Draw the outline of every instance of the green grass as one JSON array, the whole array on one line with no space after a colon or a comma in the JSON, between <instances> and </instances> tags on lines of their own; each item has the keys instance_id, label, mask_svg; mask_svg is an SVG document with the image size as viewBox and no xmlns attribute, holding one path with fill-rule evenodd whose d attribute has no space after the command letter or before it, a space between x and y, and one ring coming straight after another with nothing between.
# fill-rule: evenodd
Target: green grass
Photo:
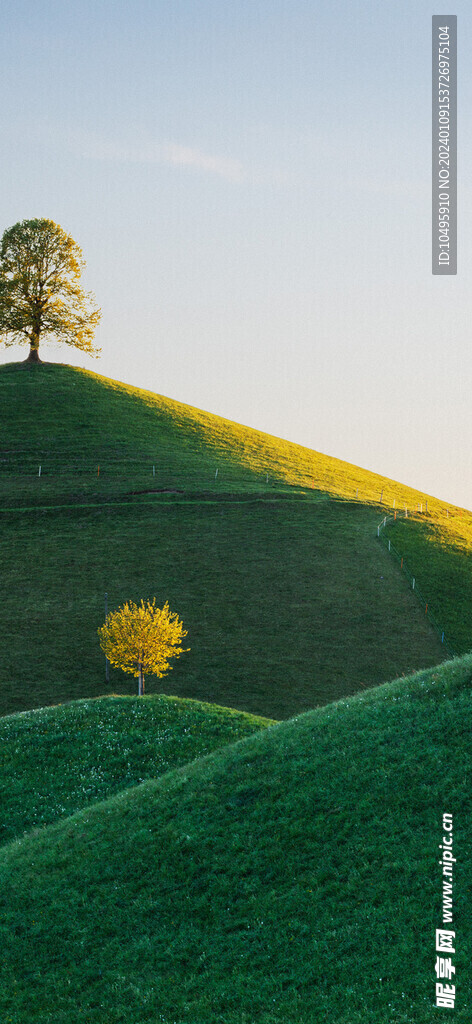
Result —
<instances>
[{"instance_id":1,"label":"green grass","mask_svg":"<svg viewBox=\"0 0 472 1024\"><path fill-rule=\"evenodd\" d=\"M385 528L385 534L403 558L411 574L414 575L423 594L428 595L428 607L444 630L454 650L459 654L467 652L472 646L472 532L466 519L461 530L443 519L424 521L418 519L398 520Z\"/></svg>"},{"instance_id":2,"label":"green grass","mask_svg":"<svg viewBox=\"0 0 472 1024\"><path fill-rule=\"evenodd\" d=\"M178 612L188 632L189 653L182 656L165 679L146 678L146 692L163 692L233 707L279 720L333 699L442 660L444 652L409 587L375 536L379 510L354 503L259 500L242 503L219 501L129 507L3 514L0 556L0 593L4 647L0 671L0 712L6 713L109 692L136 694L137 680L111 669L108 687L96 630L103 621L105 592L110 610L130 599L152 598Z\"/></svg>"},{"instance_id":3,"label":"green grass","mask_svg":"<svg viewBox=\"0 0 472 1024\"><path fill-rule=\"evenodd\" d=\"M2 813L0 824L0 844L68 816L82 808L175 768L273 724L270 720L199 702L157 695L150 697L104 697L93 700L84 700L5 717L0 720L0 801Z\"/></svg>"},{"instance_id":4,"label":"green grass","mask_svg":"<svg viewBox=\"0 0 472 1024\"><path fill-rule=\"evenodd\" d=\"M472 840L472 657L468 656L283 722L78 813L72 817L8 844L0 851L1 949L0 1011L3 1024L157 1024L396 1024L434 1024L444 1012L435 1008L435 929L441 926L441 871L437 861L443 812L454 815L454 897L456 1021L470 1022L472 1007L470 964L472 863L469 853Z\"/></svg>"},{"instance_id":5,"label":"green grass","mask_svg":"<svg viewBox=\"0 0 472 1024\"><path fill-rule=\"evenodd\" d=\"M110 609L129 599L155 597L177 611L189 632L190 651L164 681L164 691L279 719L441 660L445 653L400 574L375 539L376 527L385 504L426 501L424 495L348 464L151 393L68 366L11 364L0 367L0 400L2 404L0 592L4 646L0 680L0 714L108 692L135 693L135 681L114 671L106 688L96 630L103 620L105 591ZM445 515L445 507L429 498L429 514ZM149 678L148 693L162 686ZM458 511L451 510L451 523L458 523Z\"/></svg>"},{"instance_id":6,"label":"green grass","mask_svg":"<svg viewBox=\"0 0 472 1024\"><path fill-rule=\"evenodd\" d=\"M47 363L37 366L13 362L0 367L0 397L2 412L2 433L0 437L0 462L4 504L50 503L82 498L112 499L135 492L171 488L188 492L233 493L269 492L275 487L286 491L295 488L378 504L414 507L427 499L430 512L445 510L445 503L397 482L336 459L164 397L77 368Z\"/></svg>"},{"instance_id":7,"label":"green grass","mask_svg":"<svg viewBox=\"0 0 472 1024\"><path fill-rule=\"evenodd\" d=\"M407 504L411 516L388 533L407 560L434 614L460 651L472 647L470 560L472 516L379 475L156 395L67 366L10 364L0 368L0 485L2 641L0 713L41 708L0 721L4 824L0 857L0 1021L7 1024L435 1024L443 1011L434 1008L435 929L441 926L441 881L438 863L442 813L454 814L457 1021L469 1022L472 1005L468 951L472 937L471 796L472 656L438 665L444 653L404 575L375 536L382 515ZM166 598L187 627L190 650L163 681L146 680L146 698L135 698L136 680L111 669L108 697L96 630L103 621L105 591L110 610L127 599ZM299 718L271 723L320 705Z\"/></svg>"}]
</instances>

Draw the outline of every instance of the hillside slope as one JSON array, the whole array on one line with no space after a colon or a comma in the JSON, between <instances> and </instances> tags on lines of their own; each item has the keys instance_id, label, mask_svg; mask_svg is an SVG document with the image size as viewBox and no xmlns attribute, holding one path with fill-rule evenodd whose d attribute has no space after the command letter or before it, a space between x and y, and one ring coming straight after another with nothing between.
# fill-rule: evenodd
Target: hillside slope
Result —
<instances>
[{"instance_id":1,"label":"hillside slope","mask_svg":"<svg viewBox=\"0 0 472 1024\"><path fill-rule=\"evenodd\" d=\"M49 364L34 366L11 363L0 368L1 433L0 580L4 650L0 671L0 714L108 692L134 693L134 681L113 670L106 684L96 632L104 617L105 593L111 610L127 599L166 598L188 627L191 653L180 660L161 686L148 679L148 689L204 700L279 719L442 660L446 654L400 571L376 540L377 524L388 505L406 503L426 509L426 496L355 467L167 399L72 367ZM428 498L427 522L439 520L462 537L471 519ZM459 592L454 613L467 623L471 596ZM467 649L468 626L460 649Z\"/></svg>"},{"instance_id":2,"label":"hillside slope","mask_svg":"<svg viewBox=\"0 0 472 1024\"><path fill-rule=\"evenodd\" d=\"M353 503L258 500L249 502L197 502L47 511L3 514L0 553L0 593L4 647L0 668L0 711L6 713L109 692L136 694L136 679L112 668L107 684L96 630L104 619L105 592L110 610L129 600L156 597L159 606L167 599L186 625L190 652L182 656L164 679L146 678L146 693L176 694L279 719L444 659L444 650L413 593L376 537L377 510Z\"/></svg>"},{"instance_id":3,"label":"hillside slope","mask_svg":"<svg viewBox=\"0 0 472 1024\"><path fill-rule=\"evenodd\" d=\"M21 363L0 365L0 396L1 408L0 461L6 497L10 479L14 486L9 498L17 501L21 492L38 502L69 491L85 494L129 493L130 482L147 489L176 488L218 493L236 487L238 493L286 485L351 499L414 508L428 501L429 512L445 510L445 503L399 483L339 460L153 393L114 381L89 371L64 365L45 363L37 366Z\"/></svg>"},{"instance_id":4,"label":"hillside slope","mask_svg":"<svg viewBox=\"0 0 472 1024\"><path fill-rule=\"evenodd\" d=\"M453 1019L465 1024L471 1019L472 999L469 951L472 938L472 863L469 853L472 840L472 660L470 656L284 722L111 799L0 850L1 935L0 1004L3 1020L23 1024L151 1024L315 1024L433 1024L441 1012L435 1006L435 929L442 927L442 874L438 859L444 813L452 815L454 843L453 919L457 996Z\"/></svg>"},{"instance_id":5,"label":"hillside slope","mask_svg":"<svg viewBox=\"0 0 472 1024\"><path fill-rule=\"evenodd\" d=\"M98 801L183 765L212 751L274 724L271 720L200 702L158 695L149 697L103 697L92 700L82 700L0 718L0 804L2 811L0 822L0 843L10 841L29 831L48 825Z\"/></svg>"},{"instance_id":6,"label":"hillside slope","mask_svg":"<svg viewBox=\"0 0 472 1024\"><path fill-rule=\"evenodd\" d=\"M387 523L382 539L390 542L417 581L423 593L428 596L429 607L446 632L453 650L458 654L466 653L472 646L472 521L470 515L461 517L448 516L412 517Z\"/></svg>"}]
</instances>

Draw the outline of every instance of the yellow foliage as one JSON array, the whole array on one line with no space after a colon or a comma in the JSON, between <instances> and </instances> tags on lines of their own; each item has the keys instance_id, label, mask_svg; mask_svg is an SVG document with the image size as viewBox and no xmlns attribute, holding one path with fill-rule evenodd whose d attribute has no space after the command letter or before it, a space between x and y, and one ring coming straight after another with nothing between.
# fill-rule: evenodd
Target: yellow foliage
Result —
<instances>
[{"instance_id":1,"label":"yellow foliage","mask_svg":"<svg viewBox=\"0 0 472 1024\"><path fill-rule=\"evenodd\" d=\"M189 650L180 646L180 642L187 633L176 613L170 611L167 601L161 610L155 606L155 597L152 601L142 602L138 605L130 601L114 612L109 613L103 626L98 629L101 647L111 664L137 677L142 676L147 673L161 677L172 668L168 659L177 657Z\"/></svg>"}]
</instances>

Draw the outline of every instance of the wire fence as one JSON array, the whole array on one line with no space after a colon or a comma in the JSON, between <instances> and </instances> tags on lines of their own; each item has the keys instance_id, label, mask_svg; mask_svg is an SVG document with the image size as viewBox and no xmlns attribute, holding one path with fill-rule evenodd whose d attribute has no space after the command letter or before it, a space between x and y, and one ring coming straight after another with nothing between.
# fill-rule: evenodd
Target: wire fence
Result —
<instances>
[{"instance_id":1,"label":"wire fence","mask_svg":"<svg viewBox=\"0 0 472 1024\"><path fill-rule=\"evenodd\" d=\"M387 525L394 522L400 518L408 518L408 509L395 511L394 515L385 516L377 528L377 536L398 564L401 570L408 580L413 591L421 606L423 607L428 620L438 635L442 644L450 657L456 657L457 653L447 639L444 630L437 621L434 615L430 610L428 601L422 593L418 585L416 578L410 570L405 559L401 554L394 546L390 539L383 535L383 531Z\"/></svg>"},{"instance_id":2,"label":"wire fence","mask_svg":"<svg viewBox=\"0 0 472 1024\"><path fill-rule=\"evenodd\" d=\"M69 457L63 451L57 455L49 453L33 457L16 452L13 458L0 452L0 479L25 482L32 478L46 479L51 482L64 480L68 481L76 479L82 483L96 479L110 483L128 481L130 486L167 487L187 488L211 483L219 486L226 484L232 486L236 483L267 484L283 486L285 481L279 476L275 476L273 470L249 470L242 474L240 468L219 464L217 456L214 463L201 461L191 453L185 453L185 458L176 458L174 462L164 462L158 457L124 457L119 455L115 457L98 453L95 459L82 459L75 452Z\"/></svg>"},{"instance_id":3,"label":"wire fence","mask_svg":"<svg viewBox=\"0 0 472 1024\"><path fill-rule=\"evenodd\" d=\"M312 476L313 471L308 468L296 471L286 458L277 463L265 464L262 459L255 460L244 468L215 447L213 454L202 459L199 450L190 444L183 447L166 445L164 459L163 452L148 451L140 453L131 453L125 443L118 442L104 450L99 444L94 448L90 446L82 452L75 447L66 446L31 449L0 449L0 481L6 480L27 482L28 478L48 479L50 483L75 479L88 486L104 482L111 486L116 482L128 481L130 486L147 490L155 487L159 490L199 488L211 485L220 491L242 483L256 487L261 485L306 492L318 492L321 497L344 502L354 501L364 504L388 508L396 516L419 513L440 518L472 517L470 512L427 497L420 501L407 494L401 495L379 485L349 480L338 480L334 472Z\"/></svg>"}]
</instances>

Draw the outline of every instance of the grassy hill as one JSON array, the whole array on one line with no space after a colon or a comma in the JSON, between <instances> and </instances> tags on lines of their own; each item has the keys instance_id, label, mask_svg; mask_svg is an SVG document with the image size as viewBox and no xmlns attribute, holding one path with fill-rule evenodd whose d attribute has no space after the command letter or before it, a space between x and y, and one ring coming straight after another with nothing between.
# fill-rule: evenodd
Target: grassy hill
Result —
<instances>
[{"instance_id":1,"label":"grassy hill","mask_svg":"<svg viewBox=\"0 0 472 1024\"><path fill-rule=\"evenodd\" d=\"M446 654L404 578L376 539L376 526L388 504L426 505L426 496L347 464L150 393L113 382L89 372L54 364L34 366L13 363L0 367L1 430L0 591L4 645L0 681L0 714L111 692L135 693L135 680L113 670L107 685L96 632L104 617L105 592L110 610L126 600L155 597L178 612L188 630L190 651L162 683L148 679L148 692L162 691L280 719L441 660ZM446 516L445 506L428 498L428 516ZM459 522L459 510L451 510L450 523Z\"/></svg>"},{"instance_id":2,"label":"grassy hill","mask_svg":"<svg viewBox=\"0 0 472 1024\"><path fill-rule=\"evenodd\" d=\"M178 403L77 369L49 364L32 366L15 363L0 367L2 524L0 592L6 641L0 684L0 714L113 690L133 694L135 681L113 671L107 688L95 631L103 619L106 592L110 609L126 599L153 596L171 601L190 629L191 652L164 682L165 692L211 701L280 719L356 690L440 661L445 653L396 566L375 541L377 522L386 506L423 508L419 532L434 524L444 532L441 547L452 603L439 600L431 574L425 577L430 606L461 652L472 646L472 587L458 589L453 583L469 572L470 516L382 477ZM430 563L421 551L415 570L420 580Z\"/></svg>"},{"instance_id":3,"label":"grassy hill","mask_svg":"<svg viewBox=\"0 0 472 1024\"><path fill-rule=\"evenodd\" d=\"M3 806L0 858L0 1021L11 1024L434 1024L442 1010L435 1008L435 930L442 926L442 881L438 858L443 813L454 815L455 1020L470 1021L472 998L468 951L472 937L471 795L472 655L450 661L398 563L376 537L380 519L408 506L408 520L389 521L383 534L407 562L436 617L460 652L472 648L472 515L375 474L142 390L65 366L10 364L0 368L0 595L2 615L0 792ZM96 632L104 617L105 592L110 610L127 599L166 598L184 622L190 649L163 681L146 680L146 698L135 698L136 681L112 670L107 684Z\"/></svg>"},{"instance_id":4,"label":"grassy hill","mask_svg":"<svg viewBox=\"0 0 472 1024\"><path fill-rule=\"evenodd\" d=\"M428 502L429 512L444 513L447 504L392 480L350 464L153 393L114 381L89 371L60 364L11 363L0 366L0 397L2 405L0 444L0 458L3 504L17 504L20 496L37 505L70 496L127 497L139 490L150 493L179 489L188 492L218 495L235 489L237 494L271 491L275 484L280 491L309 491L372 503L413 509Z\"/></svg>"},{"instance_id":5,"label":"grassy hill","mask_svg":"<svg viewBox=\"0 0 472 1024\"><path fill-rule=\"evenodd\" d=\"M146 692L163 692L208 701L280 719L348 693L442 659L444 651L410 589L374 535L378 512L354 505L260 502L242 505L235 503L144 506L4 515L0 586L4 648L1 671L1 708L4 713L107 692L136 693L136 679L112 669L108 685L96 631L104 618L104 596L107 591L109 609L127 600L155 596L178 612L188 630L189 650L162 681L147 677Z\"/></svg>"},{"instance_id":6,"label":"grassy hill","mask_svg":"<svg viewBox=\"0 0 472 1024\"><path fill-rule=\"evenodd\" d=\"M160 695L147 697L104 697L93 700L81 700L4 717L0 721L1 770L0 775L0 803L2 810L0 825L0 844L69 816L77 810L166 772L273 724L270 720L213 705Z\"/></svg>"},{"instance_id":7,"label":"grassy hill","mask_svg":"<svg viewBox=\"0 0 472 1024\"><path fill-rule=\"evenodd\" d=\"M472 837L471 739L472 735L471 655L280 723L126 791L4 846L0 852L1 933L0 1006L2 1021L18 1024L156 1024L361 1024L433 1024L444 1011L435 1008L435 930L442 927L442 876L438 858L444 812L453 815L454 854L453 915L457 999L453 1019L467 1024L472 1010L470 969L472 861L469 854Z\"/></svg>"}]
</instances>

